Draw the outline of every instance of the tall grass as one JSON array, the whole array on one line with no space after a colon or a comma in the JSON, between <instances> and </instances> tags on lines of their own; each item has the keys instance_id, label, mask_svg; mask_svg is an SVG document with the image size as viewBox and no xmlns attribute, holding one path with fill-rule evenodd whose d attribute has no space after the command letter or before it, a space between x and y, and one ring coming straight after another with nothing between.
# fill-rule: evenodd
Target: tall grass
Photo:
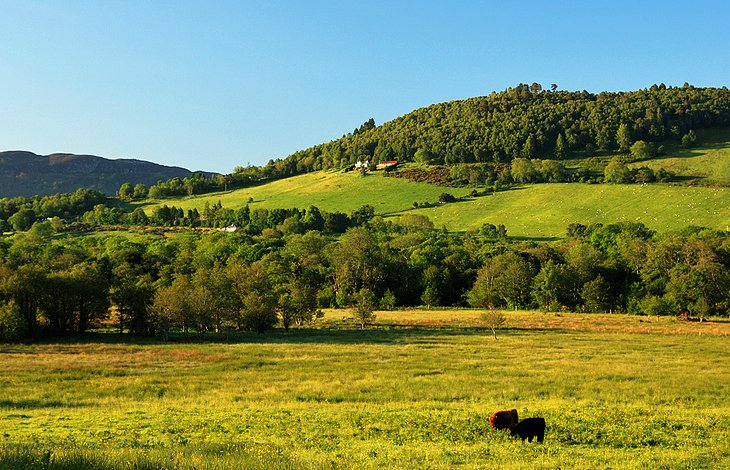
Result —
<instances>
[{"instance_id":1,"label":"tall grass","mask_svg":"<svg viewBox=\"0 0 730 470\"><path fill-rule=\"evenodd\" d=\"M505 312L507 324L495 341L473 311L379 312L379 325L370 329L336 328L334 315L319 328L240 336L229 342L210 341L133 344L108 340L105 344L82 342L0 346L0 467L10 468L431 468L500 466L507 468L660 468L728 467L730 460L730 371L726 359L730 350L726 323L693 323L674 334L672 322L656 322L656 329L641 330L637 317L616 316L620 328L610 331L588 325L568 316ZM494 410L516 407L522 417L543 416L549 425L544 445L525 443L490 429L486 419Z\"/></svg>"}]
</instances>

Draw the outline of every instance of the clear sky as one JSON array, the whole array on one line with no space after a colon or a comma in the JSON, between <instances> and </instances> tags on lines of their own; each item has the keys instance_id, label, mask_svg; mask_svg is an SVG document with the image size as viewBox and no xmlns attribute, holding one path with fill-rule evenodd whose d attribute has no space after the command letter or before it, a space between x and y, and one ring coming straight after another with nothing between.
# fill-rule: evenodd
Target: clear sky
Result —
<instances>
[{"instance_id":1,"label":"clear sky","mask_svg":"<svg viewBox=\"0 0 730 470\"><path fill-rule=\"evenodd\" d=\"M668 85L730 86L730 1L457 1L281 1L7 0L0 0L0 150L28 150L40 154L60 152L95 154L109 158L136 158L198 170L231 172L236 165L262 164L306 147L338 138L372 117L380 124L417 108L439 102L483 95L522 83L558 84L560 90L634 90L662 82Z\"/></svg>"}]
</instances>

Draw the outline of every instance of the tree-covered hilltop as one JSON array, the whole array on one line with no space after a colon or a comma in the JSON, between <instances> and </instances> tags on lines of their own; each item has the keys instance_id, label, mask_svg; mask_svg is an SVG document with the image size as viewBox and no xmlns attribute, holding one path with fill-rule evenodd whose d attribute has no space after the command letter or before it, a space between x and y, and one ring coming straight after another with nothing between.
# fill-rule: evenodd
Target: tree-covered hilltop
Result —
<instances>
[{"instance_id":1,"label":"tree-covered hilltop","mask_svg":"<svg viewBox=\"0 0 730 470\"><path fill-rule=\"evenodd\" d=\"M631 92L605 92L594 94L587 92L543 91L539 84L533 83L486 96L442 103L421 108L377 127L372 118L342 138L296 152L283 159L270 160L265 166L237 166L230 175L195 175L158 182L149 188L149 198L174 197L247 187L316 170L348 168L357 162L366 161L372 166L382 161L394 160L442 165L481 163L483 168L471 168L484 174L476 178L482 186L487 179L495 179L516 159L543 159L551 165L536 170L531 178L518 178L516 182L588 181L597 177L582 171L566 172L553 162L576 155L589 157L599 151L625 154L635 161L650 159L663 151L662 143L671 141L689 148L697 142L696 130L730 126L730 91L726 88L697 88L687 84L680 88L655 85L650 88ZM649 175L645 169L627 179L637 182L668 181L672 175L661 174ZM132 184L126 183L118 190L122 199L142 199L148 196L146 190L138 192ZM465 175L456 175L448 184L461 179ZM425 178L431 180L435 176L432 172Z\"/></svg>"},{"instance_id":2,"label":"tree-covered hilltop","mask_svg":"<svg viewBox=\"0 0 730 470\"><path fill-rule=\"evenodd\" d=\"M282 160L270 161L266 167L283 177L311 170L342 167L364 159L376 162L394 159L435 163L505 162L517 157L531 158L536 157L563 158L573 151L618 150L627 152L635 141L660 142L671 139L679 141L696 129L730 125L730 91L726 88L699 88L686 84L680 88L660 85L632 92L604 92L595 94L584 91L542 91L542 87L536 83L530 86L524 84L486 96L436 104L417 110L379 126L366 125L339 139L294 153Z\"/></svg>"}]
</instances>

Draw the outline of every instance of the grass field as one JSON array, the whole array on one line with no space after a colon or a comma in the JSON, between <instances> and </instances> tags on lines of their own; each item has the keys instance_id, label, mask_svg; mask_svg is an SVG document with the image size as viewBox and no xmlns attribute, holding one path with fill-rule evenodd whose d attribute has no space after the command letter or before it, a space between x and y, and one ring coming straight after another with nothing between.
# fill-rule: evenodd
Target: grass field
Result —
<instances>
[{"instance_id":1,"label":"grass field","mask_svg":"<svg viewBox=\"0 0 730 470\"><path fill-rule=\"evenodd\" d=\"M687 323L671 318L506 312L507 322L495 341L481 325L476 310L378 312L377 325L362 331L342 319L343 311L330 311L317 328L213 340L131 343L111 334L88 341L0 346L0 468L486 468L727 468L730 464L730 340L730 322ZM522 417L543 416L548 424L545 444L525 443L489 429L486 418L492 411L515 407Z\"/></svg>"},{"instance_id":2,"label":"grass field","mask_svg":"<svg viewBox=\"0 0 730 470\"><path fill-rule=\"evenodd\" d=\"M510 236L537 238L563 237L568 223L612 223L620 221L639 221L653 229L661 231L684 228L690 224L724 230L730 226L730 188L672 186L664 185L595 185L571 183L530 185L460 202L427 208L412 209L412 201L436 201L441 192L447 191L459 196L470 191L465 188L445 188L409 182L393 178L383 178L378 175L363 178L352 175L315 173L282 180L256 188L164 202L188 209L194 207L202 208L206 200L212 203L220 200L224 207L236 208L244 204L242 196L255 198L251 207L306 207L314 205L328 211L350 212L367 203L372 203L380 214L387 217L407 213L427 215L437 227L445 226L450 230L460 231L480 227L483 223L504 224Z\"/></svg>"},{"instance_id":3,"label":"grass field","mask_svg":"<svg viewBox=\"0 0 730 470\"><path fill-rule=\"evenodd\" d=\"M676 175L683 184L696 184L708 186L730 186L730 128L715 128L713 129L702 129L697 132L698 138L698 144L691 148L686 148L676 142L667 142L663 144L664 152L658 157L651 160L639 161L628 164L633 168L646 166L656 170L662 168ZM596 174L601 174L606 164L613 158L619 155L609 153L585 158L576 158L565 161L567 167L574 168L585 168Z\"/></svg>"},{"instance_id":4,"label":"grass field","mask_svg":"<svg viewBox=\"0 0 730 470\"><path fill-rule=\"evenodd\" d=\"M702 129L697 132L699 143L696 147L687 149L677 145L667 145L667 154L645 163L639 162L630 166L640 166L645 165L653 169L664 168L686 180L691 180L699 184L708 185L717 185L730 186L730 128L718 128L716 129Z\"/></svg>"},{"instance_id":5,"label":"grass field","mask_svg":"<svg viewBox=\"0 0 730 470\"><path fill-rule=\"evenodd\" d=\"M348 213L366 204L371 204L380 215L396 212L412 206L413 202L437 202L441 193L448 192L458 197L470 193L472 188L445 188L433 185L417 183L398 178L387 178L382 176L382 172L373 173L363 177L358 172L318 171L272 182L264 185L232 191L159 201L154 201L145 207L146 210L161 204L175 205L186 210L194 208L202 209L206 201L211 205L219 201L224 207L235 208L242 207L252 198L251 208L300 208L305 209L311 205L327 211L340 211Z\"/></svg>"},{"instance_id":6,"label":"grass field","mask_svg":"<svg viewBox=\"0 0 730 470\"><path fill-rule=\"evenodd\" d=\"M691 187L658 185L595 185L571 183L531 185L458 203L411 211L428 216L438 228L444 225L451 230L464 230L478 227L485 223L504 224L510 236L539 238L546 237L564 237L567 225L571 223L612 223L622 221L638 221L652 229L660 231L679 229L692 225L704 226L723 230L730 226L730 188Z\"/></svg>"}]
</instances>

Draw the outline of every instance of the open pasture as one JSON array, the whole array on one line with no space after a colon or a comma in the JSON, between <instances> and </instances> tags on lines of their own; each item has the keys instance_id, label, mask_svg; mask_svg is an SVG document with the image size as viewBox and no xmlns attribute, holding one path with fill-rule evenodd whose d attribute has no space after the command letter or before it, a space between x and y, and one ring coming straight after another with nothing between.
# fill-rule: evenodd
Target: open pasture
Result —
<instances>
[{"instance_id":1,"label":"open pasture","mask_svg":"<svg viewBox=\"0 0 730 470\"><path fill-rule=\"evenodd\" d=\"M480 323L479 312L470 310L377 312L377 324L363 331L355 327L341 310L329 312L317 327L225 338L182 338L168 342L128 342L126 338L104 334L85 340L41 344L0 344L0 468L477 468L727 468L730 464L730 323L722 321L695 323L645 317L505 312L508 321L495 340ZM527 444L490 429L486 419L492 411L515 407L522 417L543 416L548 424L545 444Z\"/></svg>"},{"instance_id":2,"label":"open pasture","mask_svg":"<svg viewBox=\"0 0 730 470\"><path fill-rule=\"evenodd\" d=\"M380 171L363 176L355 171L344 173L339 171L318 171L271 182L263 185L231 191L157 201L144 207L148 213L155 207L162 204L173 205L186 210L196 208L201 212L206 202L212 205L220 201L223 207L236 209L247 204L252 208L296 208L305 209L313 205L323 210L332 212L337 211L348 213L366 204L372 205L378 214L388 214L412 207L413 202L437 202L442 192L448 192L458 197L468 194L472 188L447 188L424 183L418 183L398 178L385 178Z\"/></svg>"},{"instance_id":3,"label":"open pasture","mask_svg":"<svg viewBox=\"0 0 730 470\"><path fill-rule=\"evenodd\" d=\"M666 154L654 159L644 162L633 163L631 167L642 166L647 166L655 170L662 168L671 172L685 180L690 180L703 185L715 185L730 186L730 128L716 128L714 129L701 129L697 133L700 144L689 149L676 145L667 145Z\"/></svg>"},{"instance_id":4,"label":"open pasture","mask_svg":"<svg viewBox=\"0 0 730 470\"><path fill-rule=\"evenodd\" d=\"M661 184L642 185L636 184L627 185L562 183L528 185L465 201L412 211L428 216L437 227L445 226L449 229L458 231L477 228L485 223L505 224L509 236L540 238L564 237L568 225L572 223L589 224L593 223L640 222L651 229L661 231L677 230L693 225L725 230L730 226L730 188L672 186Z\"/></svg>"}]
</instances>

